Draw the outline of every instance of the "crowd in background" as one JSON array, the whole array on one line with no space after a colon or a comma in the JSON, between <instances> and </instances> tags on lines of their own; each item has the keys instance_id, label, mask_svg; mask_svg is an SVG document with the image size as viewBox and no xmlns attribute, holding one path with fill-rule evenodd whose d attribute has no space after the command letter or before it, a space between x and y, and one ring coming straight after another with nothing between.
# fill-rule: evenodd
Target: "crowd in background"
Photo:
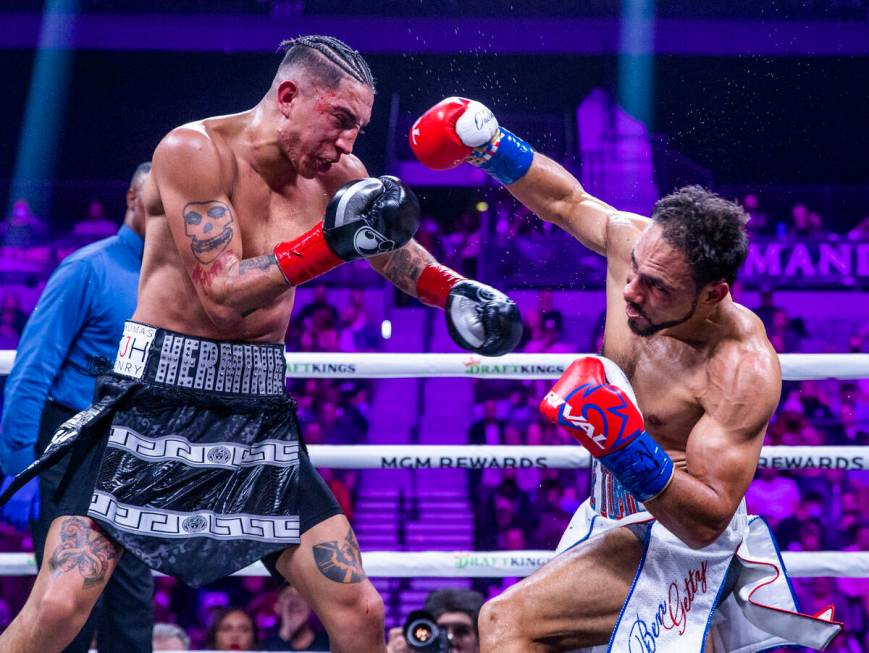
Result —
<instances>
[{"instance_id":1,"label":"crowd in background","mask_svg":"<svg viewBox=\"0 0 869 653\"><path fill-rule=\"evenodd\" d=\"M328 645L321 627L295 591L263 576L224 580L204 590L192 590L167 577L158 579L155 600L156 622L182 625L181 636L166 625L160 632L198 647L280 650L324 650ZM869 550L869 523L864 506L869 504L869 473L831 469L790 471L760 469L747 495L749 512L763 514L774 530L783 551ZM573 513L588 494L588 475L569 470L538 469L504 470L468 471L468 497L473 497L476 550L553 549ZM869 380L841 381L784 382L781 402L766 436L765 445L869 445ZM466 437L469 444L562 445L566 438L538 417L537 404L548 388L544 381L487 381L474 384L475 419ZM447 230L433 218L425 218L416 238L444 263L469 276L478 276L484 221L498 236L514 241L565 237L555 229L508 202L492 207L478 207L463 213ZM4 263L13 263L0 274L37 270L28 283L36 294L55 263L75 248L116 232L118 225L106 218L98 201L91 204L88 215L69 232L52 238L45 224L20 201L0 227ZM356 444L366 442L374 385L364 380L297 379L288 385L297 402L307 444ZM362 290L352 290L343 305L335 305L326 286L315 287L311 301L296 312L286 340L288 350L305 352L376 351L381 347L380 325L372 323ZM810 613L834 603L847 629L831 651L869 651L869 579L795 578L803 610ZM600 350L603 315L582 342L565 334L565 317L551 291L540 291L536 310L524 312L525 332L520 352L557 353ZM752 234L801 239L829 234L819 213L796 203L785 220L770 217L755 194L744 197ZM775 349L782 353L803 351L813 326L777 304L774 291L762 287L752 308L762 319ZM26 300L5 282L0 301L0 349L14 349L27 317ZM359 478L355 470L320 470L351 521ZM0 631L5 627L33 579L0 576ZM29 535L0 522L0 551L32 551ZM827 343L829 351L862 352L869 350L869 324L855 330L845 342ZM495 594L517 579L489 579L474 581L484 597ZM859 240L869 235L869 216L839 236Z\"/></svg>"}]
</instances>

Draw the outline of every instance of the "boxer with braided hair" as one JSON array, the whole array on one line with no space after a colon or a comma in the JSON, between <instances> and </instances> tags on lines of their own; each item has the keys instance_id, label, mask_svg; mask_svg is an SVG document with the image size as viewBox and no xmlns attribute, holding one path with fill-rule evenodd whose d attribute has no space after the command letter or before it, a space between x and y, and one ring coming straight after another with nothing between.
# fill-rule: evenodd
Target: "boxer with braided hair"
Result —
<instances>
[{"instance_id":1,"label":"boxer with braided hair","mask_svg":"<svg viewBox=\"0 0 869 653\"><path fill-rule=\"evenodd\" d=\"M419 222L419 205L411 189L394 177L372 178L352 152L359 133L370 120L375 86L371 71L358 52L333 37L304 36L285 43L285 55L268 90L256 106L244 112L196 121L173 129L158 145L144 193L147 231L137 306L123 333L113 372L98 379L94 405L60 426L43 456L15 478L0 503L32 476L61 459L73 460L63 484L59 517L50 525L45 558L27 605L0 638L0 652L45 653L60 651L78 632L125 551L194 587L208 583L261 559L271 571L291 581L322 620L335 653L384 653L383 602L363 570L358 544L349 523L301 444L294 403L285 395L283 343L298 286L348 261L363 258L401 290L445 309L450 332L459 345L485 355L505 354L518 343L522 325L515 304L501 292L450 272L412 239Z\"/></svg>"}]
</instances>

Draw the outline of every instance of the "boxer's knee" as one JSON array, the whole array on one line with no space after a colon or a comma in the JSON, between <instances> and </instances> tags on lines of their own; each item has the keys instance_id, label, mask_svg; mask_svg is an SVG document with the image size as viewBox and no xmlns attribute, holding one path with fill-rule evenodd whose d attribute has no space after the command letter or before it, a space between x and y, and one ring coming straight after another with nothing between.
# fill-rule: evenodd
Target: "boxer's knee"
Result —
<instances>
[{"instance_id":1,"label":"boxer's knee","mask_svg":"<svg viewBox=\"0 0 869 653\"><path fill-rule=\"evenodd\" d=\"M375 587L368 581L355 586L352 591L345 592L333 609L329 621L338 627L330 629L329 636L335 650L343 651L360 650L382 650L384 639L384 602Z\"/></svg>"},{"instance_id":2,"label":"boxer's knee","mask_svg":"<svg viewBox=\"0 0 869 653\"><path fill-rule=\"evenodd\" d=\"M94 600L82 592L68 586L51 584L31 604L31 617L34 628L39 633L43 628L55 631L67 631L70 639L76 635L85 623L94 605Z\"/></svg>"}]
</instances>

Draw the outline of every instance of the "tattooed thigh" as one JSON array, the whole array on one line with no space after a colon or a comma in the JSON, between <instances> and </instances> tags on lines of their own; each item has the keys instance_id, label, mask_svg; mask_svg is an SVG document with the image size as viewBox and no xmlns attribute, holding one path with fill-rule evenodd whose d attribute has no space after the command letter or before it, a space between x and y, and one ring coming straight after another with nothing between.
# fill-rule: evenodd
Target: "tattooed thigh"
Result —
<instances>
[{"instance_id":1,"label":"tattooed thigh","mask_svg":"<svg viewBox=\"0 0 869 653\"><path fill-rule=\"evenodd\" d=\"M112 563L120 557L122 548L113 542L100 531L86 517L63 517L60 529L60 543L53 552L48 562L52 574L58 576L65 573L77 571L83 577L83 586L87 588L103 582Z\"/></svg>"},{"instance_id":2,"label":"tattooed thigh","mask_svg":"<svg viewBox=\"0 0 869 653\"><path fill-rule=\"evenodd\" d=\"M329 579L344 584L358 583L365 579L365 573L363 568L359 546L352 529L349 529L343 541L328 541L313 545L313 553L316 564L320 572Z\"/></svg>"}]
</instances>

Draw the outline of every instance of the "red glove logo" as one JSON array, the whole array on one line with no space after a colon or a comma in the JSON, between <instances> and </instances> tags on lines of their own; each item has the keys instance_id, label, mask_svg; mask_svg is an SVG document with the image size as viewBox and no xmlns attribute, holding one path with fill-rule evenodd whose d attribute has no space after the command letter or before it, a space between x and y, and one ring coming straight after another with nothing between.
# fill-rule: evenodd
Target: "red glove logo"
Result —
<instances>
[{"instance_id":1,"label":"red glove logo","mask_svg":"<svg viewBox=\"0 0 869 653\"><path fill-rule=\"evenodd\" d=\"M604 455L623 447L643 432L644 425L642 416L627 396L619 387L606 382L605 371L601 360L588 356L571 364L541 404L541 411L552 421L568 430L596 456Z\"/></svg>"},{"instance_id":2,"label":"red glove logo","mask_svg":"<svg viewBox=\"0 0 869 653\"><path fill-rule=\"evenodd\" d=\"M610 452L619 449L638 436L643 429L643 422L634 408L630 405L620 389L612 385L587 383L579 387L567 396L565 402L559 411L559 424L569 429L578 429L584 431L603 451Z\"/></svg>"}]
</instances>

